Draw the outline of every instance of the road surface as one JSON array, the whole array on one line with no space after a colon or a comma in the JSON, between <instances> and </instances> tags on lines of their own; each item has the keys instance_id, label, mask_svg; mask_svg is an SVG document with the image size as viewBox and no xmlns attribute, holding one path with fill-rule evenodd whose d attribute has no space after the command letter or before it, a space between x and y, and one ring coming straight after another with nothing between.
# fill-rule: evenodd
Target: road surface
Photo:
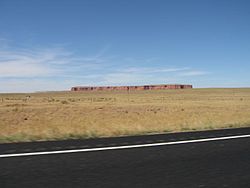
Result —
<instances>
[{"instance_id":1,"label":"road surface","mask_svg":"<svg viewBox=\"0 0 250 188\"><path fill-rule=\"evenodd\" d=\"M143 136L79 140L10 144L0 144L0 187L85 187L140 187L144 188L149 187L189 188L202 187L250 187L250 128L235 129L182 133L151 135ZM107 148L100 150L91 150L95 148ZM56 151L66 151L56 154L52 152ZM130 146L139 146L133 148ZM27 154L23 157L21 154Z\"/></svg>"}]
</instances>

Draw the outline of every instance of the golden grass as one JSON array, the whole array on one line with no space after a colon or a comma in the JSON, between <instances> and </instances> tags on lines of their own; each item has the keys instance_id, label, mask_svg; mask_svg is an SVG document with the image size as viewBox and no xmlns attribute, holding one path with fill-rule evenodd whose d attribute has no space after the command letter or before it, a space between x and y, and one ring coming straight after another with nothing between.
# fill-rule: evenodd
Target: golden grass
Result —
<instances>
[{"instance_id":1,"label":"golden grass","mask_svg":"<svg viewBox=\"0 0 250 188\"><path fill-rule=\"evenodd\" d=\"M169 132L223 128L246 126L250 126L250 89L189 89L187 90L172 90L150 91L128 91L83 92L53 92L26 94L0 94L0 142L10 142L40 140L69 139L67 138L85 138L107 136L132 135L156 132ZM27 95L32 96L26 100Z\"/></svg>"}]
</instances>

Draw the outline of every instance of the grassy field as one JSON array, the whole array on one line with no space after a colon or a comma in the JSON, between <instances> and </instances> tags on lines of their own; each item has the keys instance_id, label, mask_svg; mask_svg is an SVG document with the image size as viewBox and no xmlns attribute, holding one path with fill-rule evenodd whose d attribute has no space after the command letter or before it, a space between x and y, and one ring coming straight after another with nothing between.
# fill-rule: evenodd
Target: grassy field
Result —
<instances>
[{"instance_id":1,"label":"grassy field","mask_svg":"<svg viewBox=\"0 0 250 188\"><path fill-rule=\"evenodd\" d=\"M11 142L41 140L52 140L76 138L84 138L108 136L130 135L152 133L185 131L224 128L250 126L250 89L189 89L187 90L172 90L150 91L123 91L89 92L51 92L27 94L0 94L0 142Z\"/></svg>"}]
</instances>

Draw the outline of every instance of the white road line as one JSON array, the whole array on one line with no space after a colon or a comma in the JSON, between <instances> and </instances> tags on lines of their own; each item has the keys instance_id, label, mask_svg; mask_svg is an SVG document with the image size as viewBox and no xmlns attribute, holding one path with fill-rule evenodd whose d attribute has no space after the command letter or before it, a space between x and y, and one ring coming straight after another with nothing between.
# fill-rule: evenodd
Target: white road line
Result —
<instances>
[{"instance_id":1,"label":"white road line","mask_svg":"<svg viewBox=\"0 0 250 188\"><path fill-rule=\"evenodd\" d=\"M81 149L63 150L57 151L37 152L22 153L12 154L4 154L0 155L0 158L14 157L29 156L41 155L60 154L70 153L87 152L97 151L114 150L122 149L139 148L148 147L161 146L170 145L185 144L189 143L206 142L212 141L227 140L231 139L248 138L250 137L250 135L240 135L236 136L231 136L221 137L209 138L190 140L179 141L169 142L154 143L148 144L131 145L108 147L91 148L85 149Z\"/></svg>"}]
</instances>

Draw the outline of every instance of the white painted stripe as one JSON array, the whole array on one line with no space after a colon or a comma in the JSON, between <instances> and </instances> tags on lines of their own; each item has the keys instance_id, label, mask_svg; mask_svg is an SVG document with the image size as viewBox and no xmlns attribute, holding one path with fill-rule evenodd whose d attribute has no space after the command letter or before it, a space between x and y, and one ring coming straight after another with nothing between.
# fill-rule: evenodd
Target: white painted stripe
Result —
<instances>
[{"instance_id":1,"label":"white painted stripe","mask_svg":"<svg viewBox=\"0 0 250 188\"><path fill-rule=\"evenodd\" d=\"M249 138L250 136L250 135L239 135L237 136L231 136L221 137L209 138L190 140L179 141L169 142L164 142L147 144L131 145L118 146L110 147L101 147L97 148L81 149L63 150L57 151L37 152L22 153L14 154L4 154L0 155L0 158L14 157L29 156L41 155L60 154L70 153L87 152L97 151L114 150L122 149L139 148L147 147L160 146L171 145L184 144L202 142L216 141L223 140L235 139L244 138Z\"/></svg>"}]
</instances>

